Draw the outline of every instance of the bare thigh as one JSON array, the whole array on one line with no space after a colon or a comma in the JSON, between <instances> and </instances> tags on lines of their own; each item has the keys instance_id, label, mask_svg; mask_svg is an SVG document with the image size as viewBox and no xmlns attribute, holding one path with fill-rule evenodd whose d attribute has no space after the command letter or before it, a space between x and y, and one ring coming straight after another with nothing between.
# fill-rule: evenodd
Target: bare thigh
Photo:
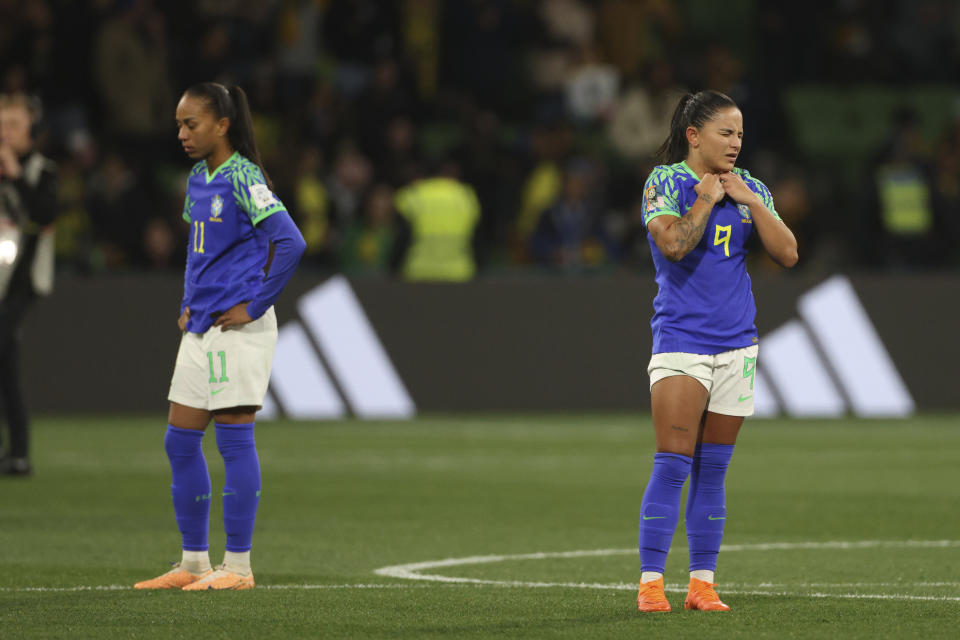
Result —
<instances>
[{"instance_id":1,"label":"bare thigh","mask_svg":"<svg viewBox=\"0 0 960 640\"><path fill-rule=\"evenodd\" d=\"M256 407L250 406L235 407L216 410L212 412L204 409L199 409L171 402L168 415L168 423L177 428L197 430L206 430L212 417L222 424L241 424L254 423Z\"/></svg>"},{"instance_id":2,"label":"bare thigh","mask_svg":"<svg viewBox=\"0 0 960 640\"><path fill-rule=\"evenodd\" d=\"M709 396L704 386L694 378L686 375L677 375L661 379L651 387L651 402L657 453L676 453L693 457L700 434L701 426Z\"/></svg>"},{"instance_id":3,"label":"bare thigh","mask_svg":"<svg viewBox=\"0 0 960 640\"><path fill-rule=\"evenodd\" d=\"M702 443L734 445L740 429L744 421L744 417L719 414L707 411L705 415L701 436Z\"/></svg>"}]
</instances>

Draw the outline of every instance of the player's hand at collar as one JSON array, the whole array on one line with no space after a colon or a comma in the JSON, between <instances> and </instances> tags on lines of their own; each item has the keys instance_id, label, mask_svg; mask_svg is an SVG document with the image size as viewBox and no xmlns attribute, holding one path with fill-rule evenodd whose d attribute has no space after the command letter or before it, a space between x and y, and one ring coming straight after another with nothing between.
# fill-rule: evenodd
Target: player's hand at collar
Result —
<instances>
[{"instance_id":1,"label":"player's hand at collar","mask_svg":"<svg viewBox=\"0 0 960 640\"><path fill-rule=\"evenodd\" d=\"M252 321L252 319L247 311L247 302L242 302L232 307L223 313L215 320L214 325L220 327L222 332L232 328L239 327Z\"/></svg>"},{"instance_id":2,"label":"player's hand at collar","mask_svg":"<svg viewBox=\"0 0 960 640\"><path fill-rule=\"evenodd\" d=\"M746 184L739 174L732 172L719 173L719 180L726 195L739 204L749 204L759 197Z\"/></svg>"},{"instance_id":3,"label":"player's hand at collar","mask_svg":"<svg viewBox=\"0 0 960 640\"><path fill-rule=\"evenodd\" d=\"M704 175L701 181L693 187L699 198L707 199L712 203L716 203L723 199L725 192L724 186L721 182L717 174L708 173Z\"/></svg>"}]
</instances>

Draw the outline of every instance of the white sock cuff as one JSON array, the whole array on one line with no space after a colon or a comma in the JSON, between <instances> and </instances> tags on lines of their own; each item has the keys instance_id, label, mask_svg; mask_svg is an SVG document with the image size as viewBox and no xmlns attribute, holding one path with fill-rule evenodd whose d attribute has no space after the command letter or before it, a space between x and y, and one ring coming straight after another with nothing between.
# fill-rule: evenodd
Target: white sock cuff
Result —
<instances>
[{"instance_id":1,"label":"white sock cuff","mask_svg":"<svg viewBox=\"0 0 960 640\"><path fill-rule=\"evenodd\" d=\"M192 573L199 573L207 570L211 568L208 551L196 551L182 550L181 568Z\"/></svg>"},{"instance_id":2,"label":"white sock cuff","mask_svg":"<svg viewBox=\"0 0 960 640\"><path fill-rule=\"evenodd\" d=\"M225 551L224 560L224 565L226 570L233 573L238 573L245 576L251 572L250 561L250 550L243 552L237 552Z\"/></svg>"}]
</instances>

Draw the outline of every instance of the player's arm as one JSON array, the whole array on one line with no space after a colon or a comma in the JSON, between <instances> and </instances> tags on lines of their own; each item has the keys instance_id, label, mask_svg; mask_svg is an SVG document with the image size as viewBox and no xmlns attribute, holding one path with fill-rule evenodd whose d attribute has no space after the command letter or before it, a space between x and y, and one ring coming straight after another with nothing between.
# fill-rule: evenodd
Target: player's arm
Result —
<instances>
[{"instance_id":1,"label":"player's arm","mask_svg":"<svg viewBox=\"0 0 960 640\"><path fill-rule=\"evenodd\" d=\"M755 228L766 251L779 264L788 268L793 267L798 261L797 241L794 235L784 222L772 213L758 194L749 188L740 176L731 172L721 174L722 185L726 194L738 203L749 207Z\"/></svg>"},{"instance_id":2,"label":"player's arm","mask_svg":"<svg viewBox=\"0 0 960 640\"><path fill-rule=\"evenodd\" d=\"M252 301L239 303L218 316L213 325L225 330L251 322L262 316L275 302L291 277L306 247L306 243L289 214L284 210L266 217L256 227L266 232L274 249L269 267L269 271Z\"/></svg>"},{"instance_id":3,"label":"player's arm","mask_svg":"<svg viewBox=\"0 0 960 640\"><path fill-rule=\"evenodd\" d=\"M698 196L691 208L681 217L662 215L651 219L647 224L647 228L661 253L668 259L674 262L680 261L695 248L702 238L711 212L715 204L724 197L724 189L716 174L707 174L694 188Z\"/></svg>"}]
</instances>

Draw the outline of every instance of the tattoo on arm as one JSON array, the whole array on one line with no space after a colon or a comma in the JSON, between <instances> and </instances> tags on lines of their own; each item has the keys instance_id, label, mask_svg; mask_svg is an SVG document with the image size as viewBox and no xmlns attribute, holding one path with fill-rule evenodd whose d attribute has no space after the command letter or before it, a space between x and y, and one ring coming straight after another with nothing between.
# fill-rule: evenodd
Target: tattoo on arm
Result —
<instances>
[{"instance_id":1,"label":"tattoo on arm","mask_svg":"<svg viewBox=\"0 0 960 640\"><path fill-rule=\"evenodd\" d=\"M684 427L677 425L671 425L671 429L684 432L688 432L690 430L686 427Z\"/></svg>"},{"instance_id":2,"label":"tattoo on arm","mask_svg":"<svg viewBox=\"0 0 960 640\"><path fill-rule=\"evenodd\" d=\"M707 205L707 210L698 215L687 214L680 218L669 227L672 237L668 236L663 239L667 241L666 246L661 247L668 256L675 256L675 260L680 260L697 246L703 236L709 217L709 213L714 203L709 197L703 194L697 198ZM659 234L654 234L654 240L659 241Z\"/></svg>"}]
</instances>

